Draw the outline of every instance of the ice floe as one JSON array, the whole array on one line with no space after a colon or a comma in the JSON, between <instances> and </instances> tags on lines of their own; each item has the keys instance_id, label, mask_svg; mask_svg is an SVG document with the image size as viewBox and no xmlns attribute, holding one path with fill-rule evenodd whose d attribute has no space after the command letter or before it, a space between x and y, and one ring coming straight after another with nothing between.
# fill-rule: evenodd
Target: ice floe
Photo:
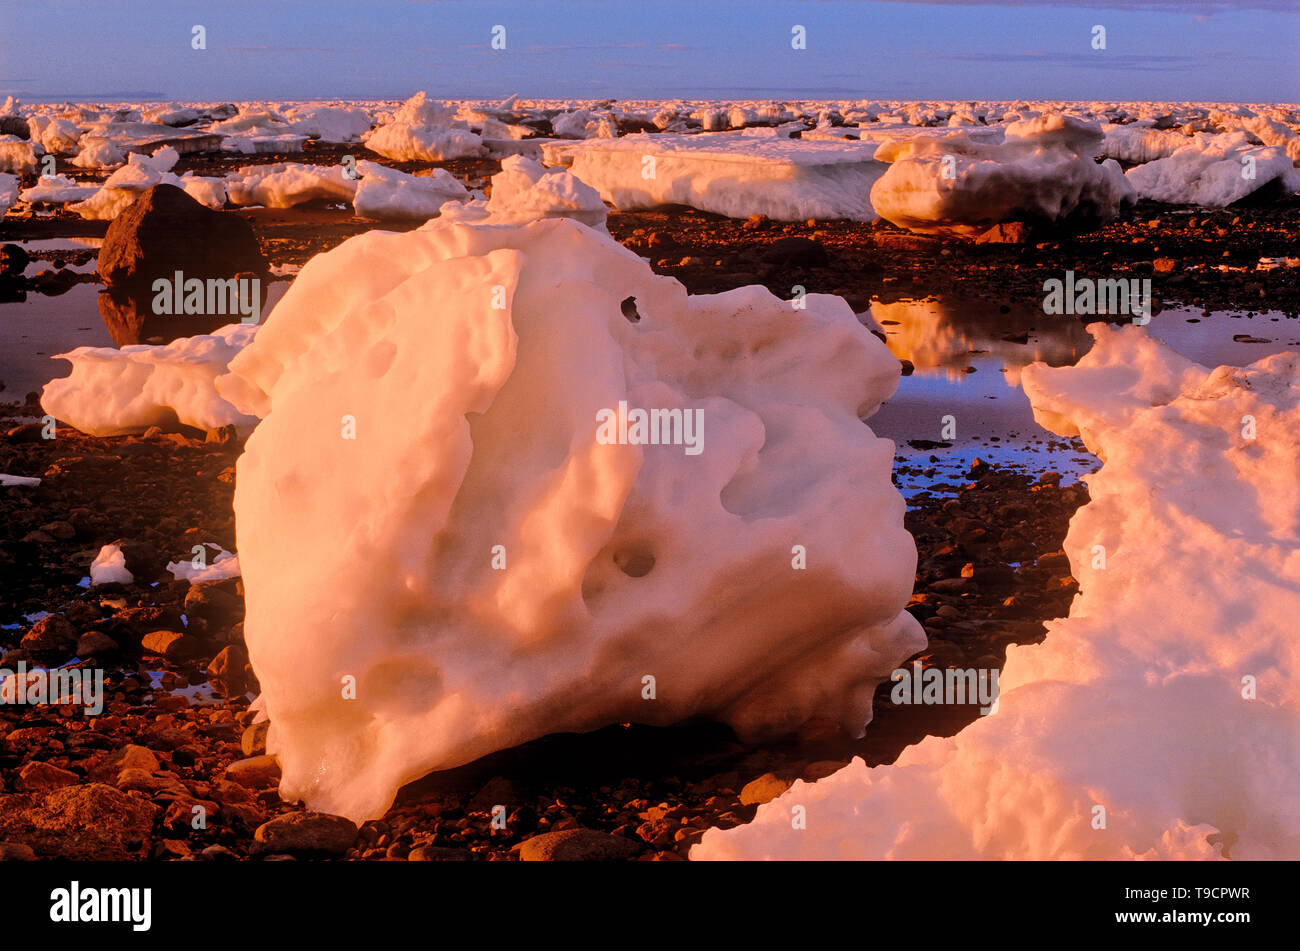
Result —
<instances>
[{"instance_id":1,"label":"ice floe","mask_svg":"<svg viewBox=\"0 0 1300 951\"><path fill-rule=\"evenodd\" d=\"M292 163L244 166L226 179L226 195L232 204L241 206L260 205L271 208L288 208L309 201L319 199L351 202L357 189L357 182L343 165L321 166Z\"/></svg>"}]
</instances>

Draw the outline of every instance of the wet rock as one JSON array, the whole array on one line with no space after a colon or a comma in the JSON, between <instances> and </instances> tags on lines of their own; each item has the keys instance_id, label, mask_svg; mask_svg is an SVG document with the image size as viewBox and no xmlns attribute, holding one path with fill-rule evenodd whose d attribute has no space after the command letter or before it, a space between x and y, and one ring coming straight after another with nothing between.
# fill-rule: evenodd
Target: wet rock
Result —
<instances>
[{"instance_id":1,"label":"wet rock","mask_svg":"<svg viewBox=\"0 0 1300 951\"><path fill-rule=\"evenodd\" d=\"M346 818L322 813L302 812L281 816L264 823L256 829L249 853L254 855L281 853L343 856L356 842L358 830L356 825Z\"/></svg>"},{"instance_id":2,"label":"wet rock","mask_svg":"<svg viewBox=\"0 0 1300 951\"><path fill-rule=\"evenodd\" d=\"M167 557L160 552L157 547L150 542L138 539L119 539L118 543L124 556L126 567L131 573L137 584L145 584L156 580L166 572Z\"/></svg>"},{"instance_id":3,"label":"wet rock","mask_svg":"<svg viewBox=\"0 0 1300 951\"><path fill-rule=\"evenodd\" d=\"M99 631L92 630L82 635L77 642L75 652L78 657L85 658L107 657L119 652L120 646L113 638Z\"/></svg>"},{"instance_id":4,"label":"wet rock","mask_svg":"<svg viewBox=\"0 0 1300 951\"><path fill-rule=\"evenodd\" d=\"M787 236L774 241L763 253L763 260L770 264L795 267L824 267L829 263L826 251L817 241L801 236Z\"/></svg>"},{"instance_id":5,"label":"wet rock","mask_svg":"<svg viewBox=\"0 0 1300 951\"><path fill-rule=\"evenodd\" d=\"M195 656L201 652L202 646L198 639L179 632L171 631L154 631L142 637L141 646L147 652L160 655L169 660L180 660Z\"/></svg>"},{"instance_id":6,"label":"wet rock","mask_svg":"<svg viewBox=\"0 0 1300 951\"><path fill-rule=\"evenodd\" d=\"M508 813L523 798L517 786L509 780L498 776L491 779L469 802L466 807L467 812L490 812L495 805L504 805Z\"/></svg>"},{"instance_id":7,"label":"wet rock","mask_svg":"<svg viewBox=\"0 0 1300 951\"><path fill-rule=\"evenodd\" d=\"M48 763L37 761L30 761L22 767L18 774L18 789L28 792L47 792L51 790L79 783L81 778L76 774Z\"/></svg>"},{"instance_id":8,"label":"wet rock","mask_svg":"<svg viewBox=\"0 0 1300 951\"><path fill-rule=\"evenodd\" d=\"M37 856L30 846L21 843L11 842L0 842L0 861L37 861Z\"/></svg>"},{"instance_id":9,"label":"wet rock","mask_svg":"<svg viewBox=\"0 0 1300 951\"><path fill-rule=\"evenodd\" d=\"M642 851L638 844L627 838L585 828L577 828L546 833L526 840L517 847L521 861L612 861L629 859Z\"/></svg>"},{"instance_id":10,"label":"wet rock","mask_svg":"<svg viewBox=\"0 0 1300 951\"><path fill-rule=\"evenodd\" d=\"M30 257L24 248L16 244L5 244L0 246L0 279L7 280L21 278L30 261Z\"/></svg>"},{"instance_id":11,"label":"wet rock","mask_svg":"<svg viewBox=\"0 0 1300 951\"><path fill-rule=\"evenodd\" d=\"M739 794L740 802L744 805L760 805L768 802L782 795L789 788L790 783L771 773L766 773L745 785Z\"/></svg>"},{"instance_id":12,"label":"wet rock","mask_svg":"<svg viewBox=\"0 0 1300 951\"><path fill-rule=\"evenodd\" d=\"M1169 273L1175 270L1176 266L1175 259L1162 257L1155 259L1152 263L1152 270L1156 273Z\"/></svg>"},{"instance_id":13,"label":"wet rock","mask_svg":"<svg viewBox=\"0 0 1300 951\"><path fill-rule=\"evenodd\" d=\"M28 633L21 639L21 647L30 651L64 651L73 649L79 640L75 627L61 614L51 614L35 623Z\"/></svg>"},{"instance_id":14,"label":"wet rock","mask_svg":"<svg viewBox=\"0 0 1300 951\"><path fill-rule=\"evenodd\" d=\"M1024 222L1005 222L994 225L974 239L976 244L1026 244L1030 238L1029 229Z\"/></svg>"},{"instance_id":15,"label":"wet rock","mask_svg":"<svg viewBox=\"0 0 1300 951\"><path fill-rule=\"evenodd\" d=\"M241 737L241 749L246 757L253 757L265 754L266 750L266 739L270 724L269 721L264 720L253 724L246 728Z\"/></svg>"},{"instance_id":16,"label":"wet rock","mask_svg":"<svg viewBox=\"0 0 1300 951\"><path fill-rule=\"evenodd\" d=\"M118 861L141 858L146 853L154 819L159 811L152 803L104 784L94 783L58 789L44 796L26 793L0 796L0 838L27 843L37 855L84 861Z\"/></svg>"},{"instance_id":17,"label":"wet rock","mask_svg":"<svg viewBox=\"0 0 1300 951\"><path fill-rule=\"evenodd\" d=\"M280 768L275 757L270 755L260 755L232 762L225 770L225 779L249 789L263 789L278 784L280 776Z\"/></svg>"},{"instance_id":18,"label":"wet rock","mask_svg":"<svg viewBox=\"0 0 1300 951\"><path fill-rule=\"evenodd\" d=\"M213 626L224 627L242 619L243 605L239 598L227 592L224 588L230 582L221 581L217 582L202 582L192 585L186 595L184 603L184 609L187 616L201 619Z\"/></svg>"},{"instance_id":19,"label":"wet rock","mask_svg":"<svg viewBox=\"0 0 1300 951\"><path fill-rule=\"evenodd\" d=\"M472 861L471 853L453 848L426 846L412 848L406 857L408 861L440 861L463 862Z\"/></svg>"},{"instance_id":20,"label":"wet rock","mask_svg":"<svg viewBox=\"0 0 1300 951\"><path fill-rule=\"evenodd\" d=\"M245 681L245 668L248 663L247 653L244 648L237 645L228 645L221 649L208 665L207 672L211 678L222 681L234 688L242 686Z\"/></svg>"},{"instance_id":21,"label":"wet rock","mask_svg":"<svg viewBox=\"0 0 1300 951\"><path fill-rule=\"evenodd\" d=\"M230 278L244 270L266 276L268 267L251 226L239 216L209 209L175 186L160 183L147 190L110 223L98 259L99 274L110 286L148 292L155 278L172 279L176 271L183 272L185 279Z\"/></svg>"}]
</instances>

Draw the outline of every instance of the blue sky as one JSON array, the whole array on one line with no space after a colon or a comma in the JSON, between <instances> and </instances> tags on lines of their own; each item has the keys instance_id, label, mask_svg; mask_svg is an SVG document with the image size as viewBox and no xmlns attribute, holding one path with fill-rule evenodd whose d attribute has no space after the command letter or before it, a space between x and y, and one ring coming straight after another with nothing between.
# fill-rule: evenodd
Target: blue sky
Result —
<instances>
[{"instance_id":1,"label":"blue sky","mask_svg":"<svg viewBox=\"0 0 1300 951\"><path fill-rule=\"evenodd\" d=\"M506 2L375 0L172 2L0 0L0 93L29 101L84 99L404 98L420 88L436 98L521 96L561 98L951 98L1180 99L1296 102L1300 92L1300 0L1242 0L1232 3L1159 1L1056 4L1027 0L1001 3L834 0L722 2L667 0L541 0ZM791 49L791 30L796 23L807 28L807 50ZM498 24L506 28L506 50L490 49L491 31ZM207 50L191 49L191 27L206 28ZM1106 50L1091 49L1093 25L1106 27Z\"/></svg>"}]
</instances>

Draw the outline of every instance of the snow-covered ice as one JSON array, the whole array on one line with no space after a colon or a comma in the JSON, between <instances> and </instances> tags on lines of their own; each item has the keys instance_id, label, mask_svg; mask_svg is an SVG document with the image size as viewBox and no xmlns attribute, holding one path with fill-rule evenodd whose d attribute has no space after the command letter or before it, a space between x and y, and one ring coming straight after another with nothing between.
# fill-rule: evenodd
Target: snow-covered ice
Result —
<instances>
[{"instance_id":1,"label":"snow-covered ice","mask_svg":"<svg viewBox=\"0 0 1300 951\"><path fill-rule=\"evenodd\" d=\"M258 325L232 324L205 335L177 339L164 346L134 345L119 349L108 347L81 347L54 357L72 363L72 375L50 381L42 390L41 405L46 412L89 435L108 436L141 432L154 425L168 426L176 422L207 431L231 424L246 433L257 423L256 417L240 413L214 390L214 379L225 372L228 362L252 340Z\"/></svg>"},{"instance_id":2,"label":"snow-covered ice","mask_svg":"<svg viewBox=\"0 0 1300 951\"><path fill-rule=\"evenodd\" d=\"M361 136L367 148L384 157L399 161L438 161L483 156L484 150L481 138L467 128L453 127L455 109L428 99L423 91L406 101L385 123Z\"/></svg>"},{"instance_id":3,"label":"snow-covered ice","mask_svg":"<svg viewBox=\"0 0 1300 951\"><path fill-rule=\"evenodd\" d=\"M4 173L0 173L0 215L2 215L18 201L21 184L20 178L16 175Z\"/></svg>"},{"instance_id":4,"label":"snow-covered ice","mask_svg":"<svg viewBox=\"0 0 1300 951\"><path fill-rule=\"evenodd\" d=\"M873 147L856 143L808 142L725 133L713 135L638 134L615 139L593 139L577 143L560 143L543 147L548 164L564 163L582 181L596 189L603 199L622 211L668 204L681 204L739 219L759 213L776 220L839 219L870 221L877 217L867 197L874 182L885 172L886 166L873 160Z\"/></svg>"},{"instance_id":5,"label":"snow-covered ice","mask_svg":"<svg viewBox=\"0 0 1300 951\"><path fill-rule=\"evenodd\" d=\"M132 584L134 575L127 569L125 555L118 544L103 545L92 562L89 571L92 586L109 583Z\"/></svg>"},{"instance_id":6,"label":"snow-covered ice","mask_svg":"<svg viewBox=\"0 0 1300 951\"><path fill-rule=\"evenodd\" d=\"M402 172L373 162L362 160L355 166L360 179L352 202L357 216L378 220L389 219L427 219L437 215L441 206L448 201L464 202L469 200L469 192L460 181L444 169L433 169L431 174L418 176Z\"/></svg>"},{"instance_id":7,"label":"snow-covered ice","mask_svg":"<svg viewBox=\"0 0 1300 951\"><path fill-rule=\"evenodd\" d=\"M871 189L871 202L880 215L898 226L919 232L974 236L998 223L1078 220L1085 223L1106 222L1117 215L1123 202L1134 200L1134 191L1115 161L1093 162L1093 156L1101 151L1103 135L1097 126L1068 116L1056 114L1007 124L1002 144L976 140L963 130L942 137L908 136L880 144L875 157L892 164Z\"/></svg>"},{"instance_id":8,"label":"snow-covered ice","mask_svg":"<svg viewBox=\"0 0 1300 951\"><path fill-rule=\"evenodd\" d=\"M1199 133L1184 147L1166 157L1130 170L1126 176L1141 197L1167 203L1194 204L1206 207L1224 207L1270 185L1287 195L1300 191L1300 174L1283 148L1253 145L1245 131L1215 135Z\"/></svg>"},{"instance_id":9,"label":"snow-covered ice","mask_svg":"<svg viewBox=\"0 0 1300 951\"><path fill-rule=\"evenodd\" d=\"M893 446L862 423L898 385L899 364L839 298L812 294L800 310L758 286L696 297L608 237L569 219L549 219L518 226L461 223L442 216L407 234L371 231L309 261L268 322L217 383L219 393L260 422L239 461L235 506L247 609L244 632L271 725L267 746L282 766L281 794L356 820L382 815L403 783L555 731L581 731L628 720L661 724L711 714L750 736L791 728L820 713L859 730L869 717L874 684L925 641L906 605L916 556L890 476ZM633 425L638 407L672 414L680 444L645 445L615 438L615 415ZM684 426L693 419L702 439L692 453Z\"/></svg>"},{"instance_id":10,"label":"snow-covered ice","mask_svg":"<svg viewBox=\"0 0 1300 951\"><path fill-rule=\"evenodd\" d=\"M357 180L349 177L344 165L321 166L292 163L244 166L226 178L226 194L231 203L238 206L259 205L271 208L288 208L309 201L319 199L351 202L357 190Z\"/></svg>"},{"instance_id":11,"label":"snow-covered ice","mask_svg":"<svg viewBox=\"0 0 1300 951\"><path fill-rule=\"evenodd\" d=\"M1096 346L1074 367L1031 366L1023 375L1038 421L1064 435L1079 434L1105 465L1087 480L1091 499L1071 520L1064 546L1080 588L1067 618L1051 621L1043 644L1009 648L996 711L949 738L930 737L903 752L895 764L868 769L861 760L814 784L798 782L745 827L707 832L691 858L951 859L1300 858L1300 641L1294 636L1300 590L1300 352L1277 353L1245 368L1198 366L1135 326L1091 325ZM792 829L791 809L806 808L806 829Z\"/></svg>"}]
</instances>

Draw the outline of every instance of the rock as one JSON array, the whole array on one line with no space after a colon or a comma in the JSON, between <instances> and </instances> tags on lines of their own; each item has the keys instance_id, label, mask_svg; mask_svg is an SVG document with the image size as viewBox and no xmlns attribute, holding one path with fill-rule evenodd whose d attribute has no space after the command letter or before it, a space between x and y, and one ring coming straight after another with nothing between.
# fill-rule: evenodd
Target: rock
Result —
<instances>
[{"instance_id":1,"label":"rock","mask_svg":"<svg viewBox=\"0 0 1300 951\"><path fill-rule=\"evenodd\" d=\"M772 264L799 267L823 267L829 263L825 249L814 240L799 236L788 236L776 240L763 251L763 261Z\"/></svg>"},{"instance_id":2,"label":"rock","mask_svg":"<svg viewBox=\"0 0 1300 951\"><path fill-rule=\"evenodd\" d=\"M1019 222L1007 222L996 224L975 238L975 244L1026 244L1029 239L1029 230L1026 224Z\"/></svg>"},{"instance_id":3,"label":"rock","mask_svg":"<svg viewBox=\"0 0 1300 951\"><path fill-rule=\"evenodd\" d=\"M108 782L116 782L121 772L128 769L139 770L152 774L160 769L160 762L154 753L147 748L134 744L127 744L106 759L91 771L92 778Z\"/></svg>"},{"instance_id":4,"label":"rock","mask_svg":"<svg viewBox=\"0 0 1300 951\"><path fill-rule=\"evenodd\" d=\"M766 226L770 222L766 215L758 214L754 214L749 216L742 225L742 229L747 230L757 230Z\"/></svg>"},{"instance_id":5,"label":"rock","mask_svg":"<svg viewBox=\"0 0 1300 951\"><path fill-rule=\"evenodd\" d=\"M145 584L156 580L166 572L167 557L160 552L155 545L146 541L134 539L119 539L117 542L124 556L126 567L138 584ZM168 572L167 577L171 577Z\"/></svg>"},{"instance_id":6,"label":"rock","mask_svg":"<svg viewBox=\"0 0 1300 951\"><path fill-rule=\"evenodd\" d=\"M78 635L72 624L62 614L52 614L35 623L28 633L21 639L21 648L32 651L46 651L69 650L75 647L78 641Z\"/></svg>"},{"instance_id":7,"label":"rock","mask_svg":"<svg viewBox=\"0 0 1300 951\"><path fill-rule=\"evenodd\" d=\"M169 631L154 631L143 636L141 644L144 651L160 655L170 660L177 660L194 656L202 649L198 639L179 632Z\"/></svg>"},{"instance_id":8,"label":"rock","mask_svg":"<svg viewBox=\"0 0 1300 951\"><path fill-rule=\"evenodd\" d=\"M266 737L270 725L269 721L263 720L246 728L241 737L241 748L246 757L253 757L265 754L266 750Z\"/></svg>"},{"instance_id":9,"label":"rock","mask_svg":"<svg viewBox=\"0 0 1300 951\"><path fill-rule=\"evenodd\" d=\"M120 651L120 646L114 639L99 631L91 630L82 635L77 642L75 652L78 657L85 659L89 658L110 656Z\"/></svg>"},{"instance_id":10,"label":"rock","mask_svg":"<svg viewBox=\"0 0 1300 951\"><path fill-rule=\"evenodd\" d=\"M815 782L840 770L846 765L844 762L832 760L812 762L804 768L801 777L805 782Z\"/></svg>"},{"instance_id":11,"label":"rock","mask_svg":"<svg viewBox=\"0 0 1300 951\"><path fill-rule=\"evenodd\" d=\"M407 861L442 861L463 862L472 861L472 855L468 852L452 848L424 846L411 849L407 856Z\"/></svg>"},{"instance_id":12,"label":"rock","mask_svg":"<svg viewBox=\"0 0 1300 951\"><path fill-rule=\"evenodd\" d=\"M1152 268L1155 273L1169 273L1175 270L1176 266L1176 261L1171 258L1157 258L1152 263Z\"/></svg>"},{"instance_id":13,"label":"rock","mask_svg":"<svg viewBox=\"0 0 1300 951\"><path fill-rule=\"evenodd\" d=\"M34 443L42 440L42 433L45 427L40 423L26 423L13 427L6 432L6 440L11 443Z\"/></svg>"},{"instance_id":14,"label":"rock","mask_svg":"<svg viewBox=\"0 0 1300 951\"><path fill-rule=\"evenodd\" d=\"M213 679L221 680L237 688L245 682L245 668L248 662L247 654L243 647L236 645L228 645L219 652L208 665L207 672Z\"/></svg>"},{"instance_id":15,"label":"rock","mask_svg":"<svg viewBox=\"0 0 1300 951\"><path fill-rule=\"evenodd\" d=\"M241 600L222 588L230 582L222 581L200 582L192 585L186 595L184 603L184 609L187 616L201 619L208 623L218 627L225 627L238 620L242 620L243 605Z\"/></svg>"},{"instance_id":16,"label":"rock","mask_svg":"<svg viewBox=\"0 0 1300 951\"><path fill-rule=\"evenodd\" d=\"M73 539L76 535L76 531L72 524L66 521L58 520L40 526L40 530L48 533L57 540L65 541Z\"/></svg>"},{"instance_id":17,"label":"rock","mask_svg":"<svg viewBox=\"0 0 1300 951\"><path fill-rule=\"evenodd\" d=\"M789 788L790 783L771 773L766 773L745 785L740 793L739 800L744 805L753 805L766 803L782 795Z\"/></svg>"},{"instance_id":18,"label":"rock","mask_svg":"<svg viewBox=\"0 0 1300 951\"><path fill-rule=\"evenodd\" d=\"M249 853L255 855L273 853L304 853L322 855L343 856L356 842L358 827L347 818L321 813L303 812L280 816L263 824L256 829Z\"/></svg>"},{"instance_id":19,"label":"rock","mask_svg":"<svg viewBox=\"0 0 1300 951\"><path fill-rule=\"evenodd\" d=\"M30 761L18 771L18 789L28 792L47 792L51 790L79 783L81 778L76 774L48 763L37 761Z\"/></svg>"},{"instance_id":20,"label":"rock","mask_svg":"<svg viewBox=\"0 0 1300 951\"><path fill-rule=\"evenodd\" d=\"M641 847L630 839L584 828L545 833L526 840L517 847L521 861L601 861L624 860L631 858L641 851Z\"/></svg>"},{"instance_id":21,"label":"rock","mask_svg":"<svg viewBox=\"0 0 1300 951\"><path fill-rule=\"evenodd\" d=\"M37 857L32 848L22 843L8 842L0 842L0 861L36 861Z\"/></svg>"},{"instance_id":22,"label":"rock","mask_svg":"<svg viewBox=\"0 0 1300 951\"><path fill-rule=\"evenodd\" d=\"M22 139L31 139L30 128L27 119L21 116L9 115L0 117L0 135L14 135Z\"/></svg>"},{"instance_id":23,"label":"rock","mask_svg":"<svg viewBox=\"0 0 1300 951\"><path fill-rule=\"evenodd\" d=\"M238 436L236 428L232 423L212 430L207 430L204 441L208 444L229 445L237 442Z\"/></svg>"},{"instance_id":24,"label":"rock","mask_svg":"<svg viewBox=\"0 0 1300 951\"><path fill-rule=\"evenodd\" d=\"M230 278L244 270L267 276L268 266L251 226L239 216L209 209L175 186L160 183L145 191L110 223L98 259L99 274L110 286L147 293L156 278L172 279L175 271L183 272L185 279Z\"/></svg>"},{"instance_id":25,"label":"rock","mask_svg":"<svg viewBox=\"0 0 1300 951\"><path fill-rule=\"evenodd\" d=\"M13 244L0 245L0 279L13 279L20 278L30 262L30 257L25 249L19 245Z\"/></svg>"},{"instance_id":26,"label":"rock","mask_svg":"<svg viewBox=\"0 0 1300 951\"><path fill-rule=\"evenodd\" d=\"M466 807L467 812L490 812L495 805L504 805L508 814L519 803L522 797L517 787L509 780L498 776L491 779L469 802Z\"/></svg>"},{"instance_id":27,"label":"rock","mask_svg":"<svg viewBox=\"0 0 1300 951\"><path fill-rule=\"evenodd\" d=\"M0 796L0 839L19 840L29 845L37 855L84 861L120 861L142 858L147 851L151 829L158 810L153 804L104 784L94 783L60 788L44 796L26 793Z\"/></svg>"},{"instance_id":28,"label":"rock","mask_svg":"<svg viewBox=\"0 0 1300 951\"><path fill-rule=\"evenodd\" d=\"M280 767L275 757L270 755L260 755L233 762L225 769L225 779L249 789L263 789L278 784L280 776Z\"/></svg>"}]
</instances>

